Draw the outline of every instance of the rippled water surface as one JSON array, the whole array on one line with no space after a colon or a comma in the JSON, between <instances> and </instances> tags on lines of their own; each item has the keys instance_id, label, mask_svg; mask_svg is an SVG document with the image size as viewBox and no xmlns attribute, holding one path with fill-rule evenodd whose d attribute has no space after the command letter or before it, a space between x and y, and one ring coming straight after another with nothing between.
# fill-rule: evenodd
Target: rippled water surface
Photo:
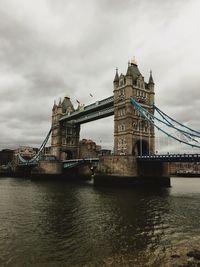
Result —
<instances>
[{"instance_id":1,"label":"rippled water surface","mask_svg":"<svg viewBox=\"0 0 200 267\"><path fill-rule=\"evenodd\" d=\"M161 266L164 261L166 254L181 242L187 242L200 236L200 178L172 178L172 188L166 189L112 188L97 188L89 184L76 184L59 181L55 182L50 181L42 182L10 178L0 178L0 266L132 266Z\"/></svg>"}]
</instances>

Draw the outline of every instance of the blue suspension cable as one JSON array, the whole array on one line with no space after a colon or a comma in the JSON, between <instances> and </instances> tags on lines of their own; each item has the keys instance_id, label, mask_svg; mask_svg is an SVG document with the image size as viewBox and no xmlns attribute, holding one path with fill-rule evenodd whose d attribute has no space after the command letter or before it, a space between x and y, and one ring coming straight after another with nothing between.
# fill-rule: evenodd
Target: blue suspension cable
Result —
<instances>
[{"instance_id":1,"label":"blue suspension cable","mask_svg":"<svg viewBox=\"0 0 200 267\"><path fill-rule=\"evenodd\" d=\"M140 111L140 112L144 111L143 112L147 113L151 118L152 116L152 119L155 119L169 127L173 128L182 133L182 134L186 133L184 134L190 134L188 135L194 136L199 138L200 136L193 133L190 133L186 131L180 129L174 126L172 126L167 123L165 122L167 121L164 121L158 118L154 115L146 110L136 101L132 98L130 98L134 101L134 105L139 107L137 108L142 111ZM196 142L198 142L197 140Z\"/></svg>"},{"instance_id":2,"label":"blue suspension cable","mask_svg":"<svg viewBox=\"0 0 200 267\"><path fill-rule=\"evenodd\" d=\"M186 126L179 122L174 119L165 113L156 106L155 105L154 103L154 108L165 116L167 117L171 120L178 124L184 128L185 128L197 134L198 137L200 137L200 132L193 129L187 126Z\"/></svg>"},{"instance_id":3,"label":"blue suspension cable","mask_svg":"<svg viewBox=\"0 0 200 267\"><path fill-rule=\"evenodd\" d=\"M177 129L180 129L176 127L169 121L168 120L163 114L162 111L161 111L154 106L156 109L156 110L161 117L168 123L169 123L169 127L175 128L174 127ZM181 129L179 131L187 138L195 142L199 142L198 141L191 137L190 134L190 133L183 132Z\"/></svg>"},{"instance_id":4,"label":"blue suspension cable","mask_svg":"<svg viewBox=\"0 0 200 267\"><path fill-rule=\"evenodd\" d=\"M136 108L142 115L144 117L159 130L163 132L166 135L170 137L179 142L183 143L192 147L200 148L200 146L196 145L191 145L191 144L180 139L168 133L162 129L154 123L153 119L156 119L161 122L168 126L170 126L163 121L157 118L152 114L150 113L142 107L141 106L139 103L132 98L130 99L132 104L132 106L133 104Z\"/></svg>"},{"instance_id":5,"label":"blue suspension cable","mask_svg":"<svg viewBox=\"0 0 200 267\"><path fill-rule=\"evenodd\" d=\"M18 156L19 160L23 163L32 163L37 160L42 150L45 146L49 138L52 131L52 128L51 128L48 133L41 145L37 153L32 159L28 160L25 160L19 153Z\"/></svg>"}]
</instances>

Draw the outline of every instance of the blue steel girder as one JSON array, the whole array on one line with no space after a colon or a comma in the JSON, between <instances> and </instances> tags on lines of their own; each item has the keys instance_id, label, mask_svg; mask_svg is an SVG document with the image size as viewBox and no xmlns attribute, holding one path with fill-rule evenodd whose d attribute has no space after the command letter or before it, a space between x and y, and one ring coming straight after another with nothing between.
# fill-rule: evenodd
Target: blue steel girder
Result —
<instances>
[{"instance_id":1,"label":"blue steel girder","mask_svg":"<svg viewBox=\"0 0 200 267\"><path fill-rule=\"evenodd\" d=\"M109 97L100 101L97 101L94 103L84 107L81 107L80 110L77 110L72 112L68 114L64 114L60 119L60 121L68 121L72 122L76 124L80 124L106 117L110 116L114 114L114 96L110 96L112 97Z\"/></svg>"},{"instance_id":2,"label":"blue steel girder","mask_svg":"<svg viewBox=\"0 0 200 267\"><path fill-rule=\"evenodd\" d=\"M162 155L156 154L158 155L147 155L139 156L137 157L138 161L147 161L154 162L152 161L169 162L200 162L200 154L166 154Z\"/></svg>"},{"instance_id":3,"label":"blue steel girder","mask_svg":"<svg viewBox=\"0 0 200 267\"><path fill-rule=\"evenodd\" d=\"M89 164L96 165L99 161L99 159L97 158L88 158L86 159L80 159L64 160L62 161L63 165L63 168L74 168L79 167L83 165L87 165Z\"/></svg>"}]
</instances>

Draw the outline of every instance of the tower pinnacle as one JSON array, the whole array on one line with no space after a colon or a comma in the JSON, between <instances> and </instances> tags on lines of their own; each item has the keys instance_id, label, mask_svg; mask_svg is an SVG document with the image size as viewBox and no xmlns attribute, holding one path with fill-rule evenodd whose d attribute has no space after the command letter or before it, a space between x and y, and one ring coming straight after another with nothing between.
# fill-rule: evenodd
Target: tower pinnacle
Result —
<instances>
[{"instance_id":1,"label":"tower pinnacle","mask_svg":"<svg viewBox=\"0 0 200 267\"><path fill-rule=\"evenodd\" d=\"M116 72L114 80L114 82L119 82L118 68L116 68Z\"/></svg>"},{"instance_id":2,"label":"tower pinnacle","mask_svg":"<svg viewBox=\"0 0 200 267\"><path fill-rule=\"evenodd\" d=\"M136 60L134 56L133 59L130 61L131 65L138 65Z\"/></svg>"},{"instance_id":3,"label":"tower pinnacle","mask_svg":"<svg viewBox=\"0 0 200 267\"><path fill-rule=\"evenodd\" d=\"M148 84L149 83L150 84L154 84L154 81L152 75L152 70L150 70L150 75Z\"/></svg>"}]
</instances>

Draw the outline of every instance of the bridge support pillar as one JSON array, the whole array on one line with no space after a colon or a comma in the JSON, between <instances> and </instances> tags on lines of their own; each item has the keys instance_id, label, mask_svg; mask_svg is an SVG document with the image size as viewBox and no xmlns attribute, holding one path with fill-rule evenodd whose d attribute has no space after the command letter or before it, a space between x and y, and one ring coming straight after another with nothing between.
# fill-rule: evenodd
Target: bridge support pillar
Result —
<instances>
[{"instance_id":1,"label":"bridge support pillar","mask_svg":"<svg viewBox=\"0 0 200 267\"><path fill-rule=\"evenodd\" d=\"M42 161L43 160L39 161L38 166L32 171L31 176L33 178L46 178L51 177L53 178L58 176L59 177L62 173L62 163L58 161L48 161L46 160Z\"/></svg>"},{"instance_id":2,"label":"bridge support pillar","mask_svg":"<svg viewBox=\"0 0 200 267\"><path fill-rule=\"evenodd\" d=\"M109 185L113 186L118 185L122 186L123 185L130 185L134 186L139 185L146 186L144 185L151 186L170 187L170 181L168 164L161 162L138 162L136 157L132 156L105 156L100 158L100 162L94 177L94 185Z\"/></svg>"},{"instance_id":3,"label":"bridge support pillar","mask_svg":"<svg viewBox=\"0 0 200 267\"><path fill-rule=\"evenodd\" d=\"M143 161L139 162L138 163L138 177L148 182L149 181L151 182L149 183L155 184L166 187L170 187L170 166L168 162L162 162L154 161L156 162L148 161L141 162Z\"/></svg>"}]
</instances>

